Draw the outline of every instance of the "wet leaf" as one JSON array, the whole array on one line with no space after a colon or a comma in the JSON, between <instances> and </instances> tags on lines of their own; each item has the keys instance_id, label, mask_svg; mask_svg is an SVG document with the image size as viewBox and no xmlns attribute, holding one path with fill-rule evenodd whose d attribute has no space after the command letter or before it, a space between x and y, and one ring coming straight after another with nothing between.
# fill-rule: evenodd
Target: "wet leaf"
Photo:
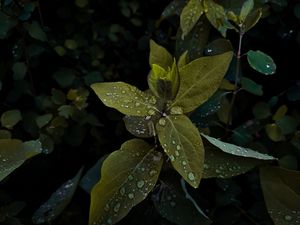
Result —
<instances>
[{"instance_id":1,"label":"wet leaf","mask_svg":"<svg viewBox=\"0 0 300 225\"><path fill-rule=\"evenodd\" d=\"M155 42L152 40L150 40L150 51L149 60L149 64L152 69L152 64L156 64L160 66L164 69L166 70L172 66L173 62L173 58L171 54L163 47L159 45Z\"/></svg>"},{"instance_id":2,"label":"wet leaf","mask_svg":"<svg viewBox=\"0 0 300 225\"><path fill-rule=\"evenodd\" d=\"M184 0L173 0L173 1L169 3L163 11L161 16L164 20L164 18L168 18L174 15L178 15L179 16L186 3L186 1Z\"/></svg>"},{"instance_id":3,"label":"wet leaf","mask_svg":"<svg viewBox=\"0 0 300 225\"><path fill-rule=\"evenodd\" d=\"M287 113L288 109L289 108L285 105L283 105L279 107L275 113L272 118L275 122L276 121L282 118Z\"/></svg>"},{"instance_id":4,"label":"wet leaf","mask_svg":"<svg viewBox=\"0 0 300 225\"><path fill-rule=\"evenodd\" d=\"M275 73L276 69L276 65L271 57L264 53L258 50L256 51L251 50L247 52L247 59L250 66L257 71L266 75L270 75Z\"/></svg>"},{"instance_id":5,"label":"wet leaf","mask_svg":"<svg viewBox=\"0 0 300 225\"><path fill-rule=\"evenodd\" d=\"M223 98L221 98L220 107L220 108L217 113L217 115L219 119L222 123L227 124L229 119L230 119L230 101L225 97Z\"/></svg>"},{"instance_id":6,"label":"wet leaf","mask_svg":"<svg viewBox=\"0 0 300 225\"><path fill-rule=\"evenodd\" d=\"M169 157L173 166L177 171L189 184L195 188L198 187L201 179L203 170L204 154L204 149L200 135L197 128L193 124L187 116L183 115L169 115L171 116L164 117L160 119L156 126L158 136L161 144L165 152Z\"/></svg>"},{"instance_id":7,"label":"wet leaf","mask_svg":"<svg viewBox=\"0 0 300 225\"><path fill-rule=\"evenodd\" d=\"M268 118L271 114L271 110L269 105L268 104L263 102L260 102L258 103L254 106L252 110L253 110L253 113L256 119L260 120Z\"/></svg>"},{"instance_id":8,"label":"wet leaf","mask_svg":"<svg viewBox=\"0 0 300 225\"><path fill-rule=\"evenodd\" d=\"M207 18L210 22L222 35L224 37L226 36L226 32L229 24L227 21L227 17L224 8L220 5L216 3L212 0L204 0L203 2L206 16Z\"/></svg>"},{"instance_id":9,"label":"wet leaf","mask_svg":"<svg viewBox=\"0 0 300 225\"><path fill-rule=\"evenodd\" d=\"M187 4L183 9L180 16L180 26L182 30L182 34L181 38L184 39L184 38L193 28L196 24L199 19L203 13L204 11L202 4L202 0L190 0Z\"/></svg>"},{"instance_id":10,"label":"wet leaf","mask_svg":"<svg viewBox=\"0 0 300 225\"><path fill-rule=\"evenodd\" d=\"M262 96L263 94L263 92L262 85L257 84L257 83L250 79L246 77L242 77L241 80L241 84L242 88L250 93L254 94L255 95Z\"/></svg>"},{"instance_id":11,"label":"wet leaf","mask_svg":"<svg viewBox=\"0 0 300 225\"><path fill-rule=\"evenodd\" d=\"M190 112L202 104L209 99L218 88L223 79L224 75L225 75L232 58L232 52L229 52L216 56L202 57L191 62L179 70L180 82L180 86L176 97L172 105L181 106L185 113Z\"/></svg>"},{"instance_id":12,"label":"wet leaf","mask_svg":"<svg viewBox=\"0 0 300 225\"><path fill-rule=\"evenodd\" d=\"M130 85L123 82L104 82L102 83L96 83L91 86L97 95L106 106L116 109L122 113L127 115L138 116L143 116L154 115L158 111L155 107L156 99L154 96L150 96L135 87Z\"/></svg>"},{"instance_id":13,"label":"wet leaf","mask_svg":"<svg viewBox=\"0 0 300 225\"><path fill-rule=\"evenodd\" d=\"M80 181L79 186L89 194L91 193L92 189L95 185L97 183L98 183L101 177L101 171L102 165L104 161L107 157L107 155L106 155L102 157L95 163L95 165L90 168L85 174Z\"/></svg>"},{"instance_id":14,"label":"wet leaf","mask_svg":"<svg viewBox=\"0 0 300 225\"><path fill-rule=\"evenodd\" d=\"M255 26L261 17L262 15L262 9L258 8L260 9L257 9L253 11L249 14L248 15L245 19L245 20L242 25L241 28L242 31L245 32L249 31L251 28Z\"/></svg>"},{"instance_id":15,"label":"wet leaf","mask_svg":"<svg viewBox=\"0 0 300 225\"><path fill-rule=\"evenodd\" d=\"M46 223L50 223L58 216L59 216L70 202L71 201L76 189L82 173L82 167L77 174L76 175L76 176L62 184L50 197L49 199L36 210L32 218L33 223L36 224Z\"/></svg>"},{"instance_id":16,"label":"wet leaf","mask_svg":"<svg viewBox=\"0 0 300 225\"><path fill-rule=\"evenodd\" d=\"M243 4L242 8L241 9L239 17L241 21L244 21L249 14L252 10L254 6L254 1L252 0L246 0Z\"/></svg>"},{"instance_id":17,"label":"wet leaf","mask_svg":"<svg viewBox=\"0 0 300 225\"><path fill-rule=\"evenodd\" d=\"M272 124L268 124L265 126L265 130L268 136L272 141L276 142L284 140L284 136L283 135L280 127L274 123Z\"/></svg>"},{"instance_id":18,"label":"wet leaf","mask_svg":"<svg viewBox=\"0 0 300 225\"><path fill-rule=\"evenodd\" d=\"M137 137L145 138L154 136L155 125L158 121L161 116L160 114L155 114L151 116L142 117L132 116L125 116L124 119L125 124L126 128L129 132Z\"/></svg>"},{"instance_id":19,"label":"wet leaf","mask_svg":"<svg viewBox=\"0 0 300 225\"><path fill-rule=\"evenodd\" d=\"M4 112L1 116L1 122L2 126L8 129L12 129L21 119L22 121L22 116L20 111L18 110L11 110Z\"/></svg>"},{"instance_id":20,"label":"wet leaf","mask_svg":"<svg viewBox=\"0 0 300 225\"><path fill-rule=\"evenodd\" d=\"M38 127L41 128L48 124L51 120L53 117L53 115L51 114L44 114L46 115L39 116L35 119Z\"/></svg>"},{"instance_id":21,"label":"wet leaf","mask_svg":"<svg viewBox=\"0 0 300 225\"><path fill-rule=\"evenodd\" d=\"M178 179L175 180L176 174L170 173L167 177L163 177L160 186L158 186L152 195L152 200L156 209L160 214L160 215L173 223L180 225L207 225L212 223L203 213L199 206L194 204L186 197L186 193L182 189L182 188Z\"/></svg>"},{"instance_id":22,"label":"wet leaf","mask_svg":"<svg viewBox=\"0 0 300 225\"><path fill-rule=\"evenodd\" d=\"M269 166L267 167L261 167L260 172L261 187L263 191L265 201L269 214L272 218L275 225L294 225L299 224L300 220L300 172L298 171L289 170L278 167Z\"/></svg>"},{"instance_id":23,"label":"wet leaf","mask_svg":"<svg viewBox=\"0 0 300 225\"><path fill-rule=\"evenodd\" d=\"M162 154L154 149L141 139L133 139L126 142L122 145L120 150L114 152L107 157L102 166L101 173L101 180L96 184L92 190L91 195L90 218L89 223L90 225L97 224L115 224L128 214L132 207L133 207L145 199L156 183L160 172L163 161Z\"/></svg>"},{"instance_id":24,"label":"wet leaf","mask_svg":"<svg viewBox=\"0 0 300 225\"><path fill-rule=\"evenodd\" d=\"M213 41L208 44L205 49L205 54L208 56L210 56L222 54L226 52L234 50L233 49L233 48L230 41L226 39L221 38Z\"/></svg>"},{"instance_id":25,"label":"wet leaf","mask_svg":"<svg viewBox=\"0 0 300 225\"><path fill-rule=\"evenodd\" d=\"M48 135L44 134L40 134L40 136L38 140L41 142L42 153L46 154L50 154L53 151L54 147L54 142L52 138Z\"/></svg>"},{"instance_id":26,"label":"wet leaf","mask_svg":"<svg viewBox=\"0 0 300 225\"><path fill-rule=\"evenodd\" d=\"M24 25L26 30L28 31L29 35L33 38L44 42L47 41L47 37L45 33L40 26L38 22L34 21L32 23L28 23Z\"/></svg>"},{"instance_id":27,"label":"wet leaf","mask_svg":"<svg viewBox=\"0 0 300 225\"><path fill-rule=\"evenodd\" d=\"M249 148L245 148L240 146L237 146L233 144L224 142L212 137L202 134L202 136L206 138L210 143L223 151L223 152L237 156L251 158L262 160L275 160L277 159L272 156L255 151Z\"/></svg>"},{"instance_id":28,"label":"wet leaf","mask_svg":"<svg viewBox=\"0 0 300 225\"><path fill-rule=\"evenodd\" d=\"M261 160L252 158L242 157L235 155L229 154L225 152L221 151L215 147L211 146L205 146L205 154L204 167L203 178L212 178L216 177L221 178L228 178L243 174L256 167L264 163L265 162ZM265 161L266 163L270 161Z\"/></svg>"},{"instance_id":29,"label":"wet leaf","mask_svg":"<svg viewBox=\"0 0 300 225\"><path fill-rule=\"evenodd\" d=\"M0 181L1 181L12 172L20 166L28 159L36 155L37 154L41 153L41 149L37 142L35 145L33 140L33 142L26 142L22 143L22 141L15 139L0 139L0 163L1 161L0 168Z\"/></svg>"},{"instance_id":30,"label":"wet leaf","mask_svg":"<svg viewBox=\"0 0 300 225\"><path fill-rule=\"evenodd\" d=\"M27 72L27 65L23 62L17 62L16 64L15 62L12 68L13 72L14 72L13 76L14 80L22 80L25 76Z\"/></svg>"}]
</instances>

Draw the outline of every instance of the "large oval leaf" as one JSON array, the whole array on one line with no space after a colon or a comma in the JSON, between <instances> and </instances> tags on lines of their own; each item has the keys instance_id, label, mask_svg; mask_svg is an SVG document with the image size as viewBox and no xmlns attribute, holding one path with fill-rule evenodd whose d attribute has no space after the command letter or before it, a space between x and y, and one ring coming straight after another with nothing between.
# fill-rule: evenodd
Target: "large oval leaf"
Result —
<instances>
[{"instance_id":1,"label":"large oval leaf","mask_svg":"<svg viewBox=\"0 0 300 225\"><path fill-rule=\"evenodd\" d=\"M261 185L263 192L265 201L269 214L273 220L276 225L296 225L300 223L300 172L298 171L287 170L279 167L273 167L270 166L266 167L261 167L260 172Z\"/></svg>"},{"instance_id":2,"label":"large oval leaf","mask_svg":"<svg viewBox=\"0 0 300 225\"><path fill-rule=\"evenodd\" d=\"M195 188L198 187L202 176L204 159L204 149L201 138L197 128L193 124L187 116L183 115L172 115L160 119L156 126L159 140L166 153L169 157L173 166L178 172L189 184Z\"/></svg>"},{"instance_id":3,"label":"large oval leaf","mask_svg":"<svg viewBox=\"0 0 300 225\"><path fill-rule=\"evenodd\" d=\"M156 98L145 93L141 91L135 87L130 85L123 82L105 82L101 83L96 83L91 85L91 87L104 104L109 107L116 109L122 113L127 115L138 116L142 116L153 115L157 109L155 108Z\"/></svg>"},{"instance_id":4,"label":"large oval leaf","mask_svg":"<svg viewBox=\"0 0 300 225\"><path fill-rule=\"evenodd\" d=\"M36 155L37 154L41 153L41 145L39 141L24 142L24 144L21 140L13 139L0 139L0 163L1 161L0 168L0 181L1 181L12 172L20 166L28 159ZM32 144L35 143L37 144Z\"/></svg>"},{"instance_id":5,"label":"large oval leaf","mask_svg":"<svg viewBox=\"0 0 300 225\"><path fill-rule=\"evenodd\" d=\"M275 73L276 69L276 65L271 57L264 53L258 50L256 51L251 50L247 52L247 59L250 66L257 71L266 75L270 75Z\"/></svg>"},{"instance_id":6,"label":"large oval leaf","mask_svg":"<svg viewBox=\"0 0 300 225\"><path fill-rule=\"evenodd\" d=\"M221 141L215 138L202 134L202 136L206 138L210 143L220 149L224 152L230 154L243 157L258 159L263 160L275 160L277 159L272 156L258 152L248 148L246 148L232 144L224 142Z\"/></svg>"},{"instance_id":7,"label":"large oval leaf","mask_svg":"<svg viewBox=\"0 0 300 225\"><path fill-rule=\"evenodd\" d=\"M82 167L77 174L71 179L62 184L51 196L45 203L41 205L39 209L37 209L32 218L33 222L33 223L37 224L46 223L50 223L58 216L59 216L70 202L71 201L76 189L82 173Z\"/></svg>"},{"instance_id":8,"label":"large oval leaf","mask_svg":"<svg viewBox=\"0 0 300 225\"><path fill-rule=\"evenodd\" d=\"M90 219L89 224L115 224L128 214L132 207L133 207L145 199L156 183L160 172L163 161L162 154L149 146L147 143L139 139L133 139L123 144L120 150L116 151L109 155L102 165L100 182L95 185L91 193Z\"/></svg>"},{"instance_id":9,"label":"large oval leaf","mask_svg":"<svg viewBox=\"0 0 300 225\"><path fill-rule=\"evenodd\" d=\"M220 55L206 57L202 57L191 62L179 70L180 80L180 84L178 93L174 101L173 105L176 105L182 107L185 113L190 112L209 99L218 88L221 83L224 76L225 75L232 58L232 52L227 52Z\"/></svg>"},{"instance_id":10,"label":"large oval leaf","mask_svg":"<svg viewBox=\"0 0 300 225\"><path fill-rule=\"evenodd\" d=\"M202 4L202 0L190 0L185 7L184 7L180 16L180 26L182 30L182 34L181 38L184 39L184 38L193 28L197 22L204 11Z\"/></svg>"},{"instance_id":11,"label":"large oval leaf","mask_svg":"<svg viewBox=\"0 0 300 225\"><path fill-rule=\"evenodd\" d=\"M170 67L171 69L173 62L173 58L171 54L163 47L159 45L155 42L152 40L150 40L150 49L149 62L151 69L153 64L156 64L160 66L166 70Z\"/></svg>"}]
</instances>

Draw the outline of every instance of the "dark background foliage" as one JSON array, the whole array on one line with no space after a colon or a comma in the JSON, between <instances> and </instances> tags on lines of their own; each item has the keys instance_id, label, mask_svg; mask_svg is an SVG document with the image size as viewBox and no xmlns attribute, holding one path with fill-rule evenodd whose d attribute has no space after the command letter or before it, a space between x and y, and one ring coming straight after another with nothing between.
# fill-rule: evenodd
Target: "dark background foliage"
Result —
<instances>
[{"instance_id":1,"label":"dark background foliage","mask_svg":"<svg viewBox=\"0 0 300 225\"><path fill-rule=\"evenodd\" d=\"M45 137L43 144L45 149L55 149L49 154L41 154L28 161L1 183L0 190L0 207L16 201L23 201L27 206L15 217L19 220L7 224L32 224L31 218L35 210L65 181L74 175L83 164L87 171L100 157L115 150L126 140L132 137L126 130L120 113L103 105L88 86L92 83L103 81L125 81L145 90L147 86L149 40L153 39L174 53L175 37L179 20L175 17L163 21L157 26L161 13L169 1L149 0L145 1L99 0L31 1L27 0L17 1L1 0L0 37L0 114L13 109L21 110L22 120L11 129L1 128L11 132L11 136L25 141ZM274 100L272 115L281 104L288 105L289 113L298 118L300 84L299 75L300 26L299 13L294 9L300 1L289 1L287 5L271 3L269 16L263 19L244 37L243 50L258 49L272 56L277 65L277 73L273 76L262 76L249 67L246 60L242 60L243 73L264 87L264 96L256 96L246 92L239 93L234 109L232 130L254 119L252 109L257 102ZM220 179L203 180L198 190L189 189L190 193L214 222L213 224L239 225L254 224L272 224L267 214L259 184L257 171L253 170L244 176L224 180ZM71 203L52 224L88 224L89 194L78 188ZM299 169L298 165L300 152L299 147L294 148L291 143L294 133L289 135L285 140L278 143L271 141L263 131L257 131L252 137L250 146L262 142L279 158L289 155L293 158L285 164L295 169ZM120 224L171 224L159 216L150 200L146 200L135 208ZM39 128L36 122L36 116L52 114L52 120ZM235 48L237 44L237 34L229 30L228 37ZM7 32L2 30L5 19L14 24ZM16 63L21 63L27 68L15 73ZM212 39L219 35L217 31L213 31ZM215 127L216 133L224 132Z\"/></svg>"}]
</instances>

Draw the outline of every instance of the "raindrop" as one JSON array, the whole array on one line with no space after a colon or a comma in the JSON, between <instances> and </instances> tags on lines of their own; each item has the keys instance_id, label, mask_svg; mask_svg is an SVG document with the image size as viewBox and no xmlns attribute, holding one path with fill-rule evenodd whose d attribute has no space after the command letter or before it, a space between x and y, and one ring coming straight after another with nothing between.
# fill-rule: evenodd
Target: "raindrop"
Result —
<instances>
[{"instance_id":1,"label":"raindrop","mask_svg":"<svg viewBox=\"0 0 300 225\"><path fill-rule=\"evenodd\" d=\"M144 186L145 182L142 180L141 180L137 182L137 186L138 188L142 188Z\"/></svg>"},{"instance_id":2,"label":"raindrop","mask_svg":"<svg viewBox=\"0 0 300 225\"><path fill-rule=\"evenodd\" d=\"M128 178L128 180L131 180L129 181L133 180L133 176L131 175L129 175Z\"/></svg>"},{"instance_id":3,"label":"raindrop","mask_svg":"<svg viewBox=\"0 0 300 225\"><path fill-rule=\"evenodd\" d=\"M117 203L114 207L114 212L118 212L120 208L121 204L119 203Z\"/></svg>"},{"instance_id":4,"label":"raindrop","mask_svg":"<svg viewBox=\"0 0 300 225\"><path fill-rule=\"evenodd\" d=\"M163 118L162 117L159 121L159 125L164 126L166 125L166 120Z\"/></svg>"},{"instance_id":5,"label":"raindrop","mask_svg":"<svg viewBox=\"0 0 300 225\"><path fill-rule=\"evenodd\" d=\"M285 215L284 219L287 221L291 221L292 219L293 218L289 215Z\"/></svg>"},{"instance_id":6,"label":"raindrop","mask_svg":"<svg viewBox=\"0 0 300 225\"><path fill-rule=\"evenodd\" d=\"M265 65L267 66L265 67L270 68L270 65L268 64Z\"/></svg>"},{"instance_id":7,"label":"raindrop","mask_svg":"<svg viewBox=\"0 0 300 225\"><path fill-rule=\"evenodd\" d=\"M126 192L124 187L120 188L120 191L119 191L121 195L124 195L125 193Z\"/></svg>"},{"instance_id":8,"label":"raindrop","mask_svg":"<svg viewBox=\"0 0 300 225\"><path fill-rule=\"evenodd\" d=\"M110 217L107 221L108 224L112 224L112 221Z\"/></svg>"},{"instance_id":9,"label":"raindrop","mask_svg":"<svg viewBox=\"0 0 300 225\"><path fill-rule=\"evenodd\" d=\"M156 170L151 170L149 173L150 176L153 176L158 173L157 172Z\"/></svg>"},{"instance_id":10,"label":"raindrop","mask_svg":"<svg viewBox=\"0 0 300 225\"><path fill-rule=\"evenodd\" d=\"M173 114L178 115L183 114L183 109L182 108L178 106L175 106L171 108L171 114Z\"/></svg>"},{"instance_id":11,"label":"raindrop","mask_svg":"<svg viewBox=\"0 0 300 225\"><path fill-rule=\"evenodd\" d=\"M133 193L129 193L128 196L129 199L133 199L134 198L134 194Z\"/></svg>"},{"instance_id":12,"label":"raindrop","mask_svg":"<svg viewBox=\"0 0 300 225\"><path fill-rule=\"evenodd\" d=\"M193 173L191 171L188 175L188 179L192 181L196 180L195 179L195 177Z\"/></svg>"},{"instance_id":13,"label":"raindrop","mask_svg":"<svg viewBox=\"0 0 300 225\"><path fill-rule=\"evenodd\" d=\"M181 148L180 144L179 146L178 144L176 147L177 150L180 150Z\"/></svg>"},{"instance_id":14,"label":"raindrop","mask_svg":"<svg viewBox=\"0 0 300 225\"><path fill-rule=\"evenodd\" d=\"M175 155L177 156L181 155L179 153L179 151L175 151Z\"/></svg>"},{"instance_id":15,"label":"raindrop","mask_svg":"<svg viewBox=\"0 0 300 225\"><path fill-rule=\"evenodd\" d=\"M109 211L110 208L108 204L106 204L104 208L105 211Z\"/></svg>"},{"instance_id":16,"label":"raindrop","mask_svg":"<svg viewBox=\"0 0 300 225\"><path fill-rule=\"evenodd\" d=\"M186 161L182 161L182 165L185 166L187 165L187 162Z\"/></svg>"},{"instance_id":17,"label":"raindrop","mask_svg":"<svg viewBox=\"0 0 300 225\"><path fill-rule=\"evenodd\" d=\"M137 102L135 104L136 107L140 106L140 104L141 103Z\"/></svg>"},{"instance_id":18,"label":"raindrop","mask_svg":"<svg viewBox=\"0 0 300 225\"><path fill-rule=\"evenodd\" d=\"M172 155L169 156L169 157L171 161L174 161L175 159L176 158Z\"/></svg>"},{"instance_id":19,"label":"raindrop","mask_svg":"<svg viewBox=\"0 0 300 225\"><path fill-rule=\"evenodd\" d=\"M152 109L151 108L148 112L149 115L154 115L155 113L156 112Z\"/></svg>"}]
</instances>

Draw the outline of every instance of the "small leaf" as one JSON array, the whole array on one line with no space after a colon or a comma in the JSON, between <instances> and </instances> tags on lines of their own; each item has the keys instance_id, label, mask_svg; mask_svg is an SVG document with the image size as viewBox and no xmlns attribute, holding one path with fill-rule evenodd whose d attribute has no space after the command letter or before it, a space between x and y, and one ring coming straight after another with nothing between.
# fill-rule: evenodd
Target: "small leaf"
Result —
<instances>
[{"instance_id":1,"label":"small leaf","mask_svg":"<svg viewBox=\"0 0 300 225\"><path fill-rule=\"evenodd\" d=\"M202 136L206 138L210 143L223 151L223 152L237 156L251 158L263 160L275 160L277 159L272 156L258 152L248 148L246 148L232 144L224 142L212 137L202 134Z\"/></svg>"},{"instance_id":2,"label":"small leaf","mask_svg":"<svg viewBox=\"0 0 300 225\"><path fill-rule=\"evenodd\" d=\"M36 118L36 122L38 127L41 128L48 124L51 120L53 117L53 115L51 114L44 114L46 115L39 116Z\"/></svg>"},{"instance_id":3,"label":"small leaf","mask_svg":"<svg viewBox=\"0 0 300 225\"><path fill-rule=\"evenodd\" d=\"M19 22L15 19L6 15L2 12L0 10L0 39L5 39L8 35L11 29L15 27L18 23Z\"/></svg>"},{"instance_id":4,"label":"small leaf","mask_svg":"<svg viewBox=\"0 0 300 225\"><path fill-rule=\"evenodd\" d=\"M230 154L221 151L214 147L210 146L205 146L205 156L204 167L203 178L212 178L216 177L221 178L228 178L236 176L245 173L250 170L263 163L263 161L258 159L242 157L235 155Z\"/></svg>"},{"instance_id":5,"label":"small leaf","mask_svg":"<svg viewBox=\"0 0 300 225\"><path fill-rule=\"evenodd\" d=\"M256 104L253 108L253 113L256 119L260 120L268 118L271 114L271 110L269 105L268 104L263 102L260 102Z\"/></svg>"},{"instance_id":6,"label":"small leaf","mask_svg":"<svg viewBox=\"0 0 300 225\"><path fill-rule=\"evenodd\" d=\"M204 11L202 4L202 0L190 0L187 4L183 9L180 16L180 26L182 30L182 34L181 38L184 39L184 38L193 28L196 24L199 19L203 13Z\"/></svg>"},{"instance_id":7,"label":"small leaf","mask_svg":"<svg viewBox=\"0 0 300 225\"><path fill-rule=\"evenodd\" d=\"M296 129L299 123L294 117L287 115L284 116L276 121L276 123L281 130L283 135L285 135L293 133Z\"/></svg>"},{"instance_id":8,"label":"small leaf","mask_svg":"<svg viewBox=\"0 0 300 225\"><path fill-rule=\"evenodd\" d=\"M54 89L54 87L51 91L52 96L51 97L52 102L58 105L60 105L64 104L66 100L66 96L65 96L64 92L60 91L62 90Z\"/></svg>"},{"instance_id":9,"label":"small leaf","mask_svg":"<svg viewBox=\"0 0 300 225\"><path fill-rule=\"evenodd\" d=\"M247 52L247 56L248 62L251 67L257 71L266 75L270 75L275 73L276 69L276 65L271 57L264 53L258 50L256 51L254 51L251 50Z\"/></svg>"},{"instance_id":10,"label":"small leaf","mask_svg":"<svg viewBox=\"0 0 300 225\"><path fill-rule=\"evenodd\" d=\"M252 10L254 6L254 1L252 0L246 0L243 5L241 9L240 14L239 16L241 21L244 21L249 14Z\"/></svg>"},{"instance_id":11,"label":"small leaf","mask_svg":"<svg viewBox=\"0 0 300 225\"><path fill-rule=\"evenodd\" d=\"M74 81L76 77L73 70L65 68L59 70L53 74L53 77L58 84L63 88L71 86Z\"/></svg>"},{"instance_id":12,"label":"small leaf","mask_svg":"<svg viewBox=\"0 0 300 225\"><path fill-rule=\"evenodd\" d=\"M233 48L230 41L226 39L222 38L221 38L213 41L208 44L205 49L205 54L208 56L210 56L222 54L226 52L234 50L233 49Z\"/></svg>"},{"instance_id":13,"label":"small leaf","mask_svg":"<svg viewBox=\"0 0 300 225\"><path fill-rule=\"evenodd\" d=\"M72 105L63 105L59 107L58 110L58 114L63 117L67 119L68 119L73 116L76 111L76 108Z\"/></svg>"},{"instance_id":14,"label":"small leaf","mask_svg":"<svg viewBox=\"0 0 300 225\"><path fill-rule=\"evenodd\" d=\"M27 72L27 65L23 62L17 62L16 64L15 62L12 68L13 72L14 72L13 76L14 80L22 80L25 76Z\"/></svg>"},{"instance_id":15,"label":"small leaf","mask_svg":"<svg viewBox=\"0 0 300 225\"><path fill-rule=\"evenodd\" d=\"M275 122L276 121L282 118L287 113L288 109L289 108L285 105L283 105L279 107L275 113L272 118Z\"/></svg>"},{"instance_id":16,"label":"small leaf","mask_svg":"<svg viewBox=\"0 0 300 225\"><path fill-rule=\"evenodd\" d=\"M162 181L160 185L155 189L152 195L152 200L156 209L160 214L161 216L165 218L169 221L176 224L181 225L207 225L212 224L208 217L204 215L202 211L195 201L193 202L186 197L186 193L183 191L179 181L174 173L169 172L166 176L162 177Z\"/></svg>"},{"instance_id":17,"label":"small leaf","mask_svg":"<svg viewBox=\"0 0 300 225\"><path fill-rule=\"evenodd\" d=\"M11 133L11 132L7 130L1 129L0 132L0 139L11 139L12 134Z\"/></svg>"},{"instance_id":18,"label":"small leaf","mask_svg":"<svg viewBox=\"0 0 300 225\"><path fill-rule=\"evenodd\" d=\"M255 95L261 96L263 95L263 91L262 86L256 83L252 80L246 77L242 77L241 80L241 84L242 88L250 93L254 94Z\"/></svg>"},{"instance_id":19,"label":"small leaf","mask_svg":"<svg viewBox=\"0 0 300 225\"><path fill-rule=\"evenodd\" d=\"M96 71L92 72L91 72L87 74L84 78L85 84L88 86L92 85L94 83L103 82L103 78L100 72Z\"/></svg>"},{"instance_id":20,"label":"small leaf","mask_svg":"<svg viewBox=\"0 0 300 225\"><path fill-rule=\"evenodd\" d=\"M82 173L82 167L77 174L76 175L76 176L62 184L51 196L45 203L41 205L39 209L36 210L32 218L33 223L36 224L46 223L50 223L58 216L59 216L70 202L71 201L76 189Z\"/></svg>"},{"instance_id":21,"label":"small leaf","mask_svg":"<svg viewBox=\"0 0 300 225\"><path fill-rule=\"evenodd\" d=\"M22 143L22 141L15 139L0 139L0 163L1 161L0 168L0 181L1 181L12 172L19 167L28 159L32 157L37 154L39 154L41 149L40 146L35 145L34 142L36 141Z\"/></svg>"},{"instance_id":22,"label":"small leaf","mask_svg":"<svg viewBox=\"0 0 300 225\"><path fill-rule=\"evenodd\" d=\"M249 14L248 15L245 19L245 20L242 25L241 28L242 31L245 32L249 31L251 28L255 26L261 17L262 15L262 9L258 8L260 9L257 9L253 11Z\"/></svg>"},{"instance_id":23,"label":"small leaf","mask_svg":"<svg viewBox=\"0 0 300 225\"><path fill-rule=\"evenodd\" d=\"M91 87L104 104L109 107L116 109L122 113L127 115L138 116L143 116L154 115L158 111L155 106L156 100L155 96L150 96L135 87L130 85L123 82L104 82L102 83L94 83Z\"/></svg>"},{"instance_id":24,"label":"small leaf","mask_svg":"<svg viewBox=\"0 0 300 225\"><path fill-rule=\"evenodd\" d=\"M178 68L180 68L184 66L188 63L188 51L185 51L184 53L180 55L178 62Z\"/></svg>"},{"instance_id":25,"label":"small leaf","mask_svg":"<svg viewBox=\"0 0 300 225\"><path fill-rule=\"evenodd\" d=\"M47 37L45 33L40 26L38 22L34 21L31 23L25 24L25 28L26 28L28 32L31 37L44 42L47 41Z\"/></svg>"},{"instance_id":26,"label":"small leaf","mask_svg":"<svg viewBox=\"0 0 300 225\"><path fill-rule=\"evenodd\" d=\"M275 142L281 141L285 138L284 137L283 135L280 127L274 123L272 124L268 124L265 126L265 130L268 136L271 140Z\"/></svg>"},{"instance_id":27,"label":"small leaf","mask_svg":"<svg viewBox=\"0 0 300 225\"><path fill-rule=\"evenodd\" d=\"M220 108L217 113L217 115L219 119L222 123L227 124L228 122L229 117L230 119L230 101L225 97L223 97L222 99L221 97Z\"/></svg>"},{"instance_id":28,"label":"small leaf","mask_svg":"<svg viewBox=\"0 0 300 225\"><path fill-rule=\"evenodd\" d=\"M172 66L173 62L173 58L171 54L163 47L159 45L155 42L152 40L150 40L150 51L149 60L149 64L152 69L152 64L156 64L160 66L166 70Z\"/></svg>"},{"instance_id":29,"label":"small leaf","mask_svg":"<svg viewBox=\"0 0 300 225\"><path fill-rule=\"evenodd\" d=\"M291 225L298 224L300 217L300 172L291 170L284 169L279 167L268 166L266 167L261 167L260 172L261 188L262 188L265 201L269 214L273 220L275 225Z\"/></svg>"},{"instance_id":30,"label":"small leaf","mask_svg":"<svg viewBox=\"0 0 300 225\"><path fill-rule=\"evenodd\" d=\"M229 52L216 56L202 57L191 62L179 70L180 82L180 86L176 97L172 105L181 106L185 113L190 112L202 104L209 99L218 88L221 83L231 61L232 57L232 52Z\"/></svg>"},{"instance_id":31,"label":"small leaf","mask_svg":"<svg viewBox=\"0 0 300 225\"><path fill-rule=\"evenodd\" d=\"M29 3L26 3L20 15L19 14L19 19L24 21L29 19L31 17L32 13L34 10L36 6L36 4L32 2L27 2Z\"/></svg>"},{"instance_id":32,"label":"small leaf","mask_svg":"<svg viewBox=\"0 0 300 225\"><path fill-rule=\"evenodd\" d=\"M22 116L20 111L18 110L11 110L4 112L1 116L1 122L2 126L8 129L12 129L21 119L22 121Z\"/></svg>"},{"instance_id":33,"label":"small leaf","mask_svg":"<svg viewBox=\"0 0 300 225\"><path fill-rule=\"evenodd\" d=\"M173 1L169 3L163 11L161 15L162 19L168 18L174 15L178 15L179 16L186 3L186 1L184 0L173 0Z\"/></svg>"},{"instance_id":34,"label":"small leaf","mask_svg":"<svg viewBox=\"0 0 300 225\"><path fill-rule=\"evenodd\" d=\"M170 115L170 116L161 118L157 124L156 127L159 140L164 150L171 160L171 162L175 169L189 184L195 188L198 187L201 179L203 170L204 154L204 149L200 135L197 128L193 124L187 116L183 115Z\"/></svg>"},{"instance_id":35,"label":"small leaf","mask_svg":"<svg viewBox=\"0 0 300 225\"><path fill-rule=\"evenodd\" d=\"M133 207L145 199L156 183L160 172L163 161L162 154L154 149L141 139L133 139L126 142L122 145L120 150L114 152L107 157L102 166L101 173L101 180L96 184L92 190L91 195L90 218L89 223L90 225L97 224L115 224L128 214L132 207Z\"/></svg>"}]
</instances>

